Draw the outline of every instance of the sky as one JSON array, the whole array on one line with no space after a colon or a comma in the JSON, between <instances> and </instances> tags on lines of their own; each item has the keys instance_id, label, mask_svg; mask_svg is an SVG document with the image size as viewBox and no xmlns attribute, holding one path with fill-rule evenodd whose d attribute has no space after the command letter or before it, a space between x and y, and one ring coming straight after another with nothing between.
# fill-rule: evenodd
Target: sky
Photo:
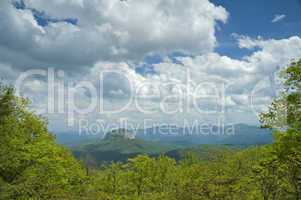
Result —
<instances>
[{"instance_id":1,"label":"sky","mask_svg":"<svg viewBox=\"0 0 301 200\"><path fill-rule=\"evenodd\" d=\"M212 2L217 5L220 5L226 8L229 13L231 13L227 24L224 25L221 30L217 32L217 37L220 42L220 45L217 49L218 52L235 58L239 58L249 52L236 48L235 42L231 36L232 33L237 33L243 35L247 35L250 37L255 38L259 36L266 39L274 38L275 39L281 39L293 36L300 36L301 32L301 17L300 13L301 7L301 0L291 0L285 2L281 0L260 0L244 1L234 0L230 1L224 0L213 0ZM273 22L276 16L283 16L277 21Z\"/></svg>"},{"instance_id":2,"label":"sky","mask_svg":"<svg viewBox=\"0 0 301 200\"><path fill-rule=\"evenodd\" d=\"M301 58L301 0L254 0L250 1L232 0L118 0L2 0L0 4L0 77L3 84L11 84L15 86L19 95L26 97L32 100L31 109L48 119L50 129L55 132L87 130L89 132L98 132L101 128L109 126L123 126L128 123L139 128L154 126L161 124L176 124L180 126L191 126L196 122L207 124L228 124L241 123L258 125L258 114L264 111L281 90L281 81L278 77L279 72L295 59Z\"/></svg>"}]
</instances>

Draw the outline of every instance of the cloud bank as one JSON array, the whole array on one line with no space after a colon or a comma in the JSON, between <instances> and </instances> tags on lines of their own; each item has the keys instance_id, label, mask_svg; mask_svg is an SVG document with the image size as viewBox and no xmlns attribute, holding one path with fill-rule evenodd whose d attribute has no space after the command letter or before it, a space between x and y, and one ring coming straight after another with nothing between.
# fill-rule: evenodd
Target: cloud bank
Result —
<instances>
[{"instance_id":1,"label":"cloud bank","mask_svg":"<svg viewBox=\"0 0 301 200\"><path fill-rule=\"evenodd\" d=\"M56 78L62 82L63 88L56 82L54 90L61 94L64 103L60 107L71 107L72 111L89 106L90 102L98 102L89 114L74 113L73 117L95 120L99 118L111 123L122 118L141 123L146 118L168 123L178 122L184 119L191 120L215 121L221 117L234 122L245 122L256 121L256 113L263 109L277 94L279 87L276 77L278 72L293 60L301 57L301 38L297 36L281 39L252 38L244 35L236 35L237 46L242 49L248 49L252 52L239 60L217 53L215 49L218 45L216 34L219 23L227 23L230 14L225 8L215 5L207 0L155 0L151 1L143 0L112 1L98 0L87 1L83 0L55 0L51 1L33 0L0 1L0 73L3 80L14 82L22 72L31 69L43 69L54 68L56 72L61 69L66 73ZM45 110L49 101L49 83L46 76L33 76L22 85L22 92L33 100L33 105L36 109ZM51 126L58 130L64 127L65 111L49 115ZM103 109L116 110L126 106L122 112L111 114L99 112L100 101ZM150 73L139 73L138 67L151 64L152 69ZM160 56L161 60L155 63L148 63L144 58L154 55ZM85 82L89 82L90 86L96 89L97 96L87 88L78 86ZM283 19L285 15L277 15L273 21L277 22ZM67 98L70 90L73 98Z\"/></svg>"}]
</instances>

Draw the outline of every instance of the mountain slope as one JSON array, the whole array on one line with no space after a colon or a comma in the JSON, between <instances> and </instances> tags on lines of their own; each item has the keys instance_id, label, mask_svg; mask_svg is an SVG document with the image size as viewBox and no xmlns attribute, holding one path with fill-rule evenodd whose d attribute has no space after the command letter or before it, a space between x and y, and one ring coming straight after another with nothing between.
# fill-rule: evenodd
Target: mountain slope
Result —
<instances>
[{"instance_id":1,"label":"mountain slope","mask_svg":"<svg viewBox=\"0 0 301 200\"><path fill-rule=\"evenodd\" d=\"M113 131L107 135L104 139L100 139L96 141L84 144L73 148L73 152L76 157L80 159L85 160L89 162L93 162L97 165L101 164L105 162L118 161L125 161L129 158L134 157L139 154L158 155L169 151L177 148L176 146L168 145L163 145L156 142L148 141L144 141L140 139L136 139L128 135L132 134L127 131L121 131Z\"/></svg>"}]
</instances>

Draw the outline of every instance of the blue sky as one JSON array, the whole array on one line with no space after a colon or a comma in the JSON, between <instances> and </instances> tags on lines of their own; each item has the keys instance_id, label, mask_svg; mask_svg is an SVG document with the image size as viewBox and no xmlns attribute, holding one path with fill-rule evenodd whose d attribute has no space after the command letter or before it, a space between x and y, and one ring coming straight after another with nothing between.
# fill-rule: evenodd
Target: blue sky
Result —
<instances>
[{"instance_id":1,"label":"blue sky","mask_svg":"<svg viewBox=\"0 0 301 200\"><path fill-rule=\"evenodd\" d=\"M32 13L35 19L40 26L44 27L49 25L49 23L67 22L68 23L75 25L77 24L78 19L72 18L66 18L60 19L53 17L50 16L45 13L46 12L36 10L36 9L28 7L27 6L23 0L18 0L20 1L14 1L12 2L15 7L16 8L20 10L24 10L29 9Z\"/></svg>"},{"instance_id":2,"label":"blue sky","mask_svg":"<svg viewBox=\"0 0 301 200\"><path fill-rule=\"evenodd\" d=\"M247 0L212 0L216 5L220 5L226 8L230 14L227 24L220 24L221 28L216 34L220 45L217 49L219 53L228 55L234 57L240 57L250 52L236 48L235 40L230 34L235 33L242 35L247 35L255 38L260 36L266 39L272 38L277 39L287 38L296 35L301 36L301 0ZM274 17L274 15L284 14L286 18L276 23L270 23Z\"/></svg>"}]
</instances>

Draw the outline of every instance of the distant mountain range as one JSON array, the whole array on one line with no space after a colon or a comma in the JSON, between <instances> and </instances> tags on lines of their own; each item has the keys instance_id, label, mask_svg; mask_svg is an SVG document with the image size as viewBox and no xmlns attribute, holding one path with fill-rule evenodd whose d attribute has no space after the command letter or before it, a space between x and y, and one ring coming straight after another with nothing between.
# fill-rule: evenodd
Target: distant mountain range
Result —
<instances>
[{"instance_id":1,"label":"distant mountain range","mask_svg":"<svg viewBox=\"0 0 301 200\"><path fill-rule=\"evenodd\" d=\"M273 142L272 130L268 129L263 129L259 127L242 124L235 124L237 125L221 127L215 126L209 126L205 127L197 126L193 128L189 127L188 128L176 127L169 127L165 126L161 127L155 127L136 131L136 137L145 140L155 141L163 143L180 145L188 147L194 145L206 144L233 145L259 145L271 143Z\"/></svg>"},{"instance_id":2,"label":"distant mountain range","mask_svg":"<svg viewBox=\"0 0 301 200\"><path fill-rule=\"evenodd\" d=\"M124 129L115 130L107 134L104 139L100 139L86 143L80 145L72 148L74 155L85 162L94 163L95 165L99 165L108 162L113 162L111 161L120 162L125 161L130 158L136 156L140 154L146 154L155 156L178 148L177 146L167 145L163 145L159 143L150 141L144 141L133 137L133 133L128 131Z\"/></svg>"},{"instance_id":3,"label":"distant mountain range","mask_svg":"<svg viewBox=\"0 0 301 200\"><path fill-rule=\"evenodd\" d=\"M259 127L242 124L235 124L237 125L221 127L215 126L203 127L197 126L192 128L190 127L186 128L170 126L165 126L155 127L137 130L133 130L128 131L132 137L146 141L159 142L159 143L177 145L187 147L195 145L206 144L214 144L237 145L257 145L268 144L273 142L272 130L259 128ZM75 146L92 141L104 139L106 133L100 133L96 135L92 135L71 133L61 133L56 135L56 139L60 144L71 147ZM125 129L119 129L123 131Z\"/></svg>"},{"instance_id":4,"label":"distant mountain range","mask_svg":"<svg viewBox=\"0 0 301 200\"><path fill-rule=\"evenodd\" d=\"M139 154L147 154L151 156L157 156L163 154L167 155L176 159L179 159L185 150L197 150L202 145L211 145L235 147L244 147L252 145L265 145L263 144L273 143L272 130L266 129L262 129L258 127L241 124L221 128L216 126L213 126L205 131L199 127L192 128L187 129L175 127L157 127L141 130L131 131L124 129L120 129L114 130L106 134L93 135L87 136L78 136L70 134L61 134L57 135L57 139L60 143L70 147L77 158L89 163L89 165L99 165L107 162L116 161L125 161L129 158L137 156Z\"/></svg>"}]
</instances>

